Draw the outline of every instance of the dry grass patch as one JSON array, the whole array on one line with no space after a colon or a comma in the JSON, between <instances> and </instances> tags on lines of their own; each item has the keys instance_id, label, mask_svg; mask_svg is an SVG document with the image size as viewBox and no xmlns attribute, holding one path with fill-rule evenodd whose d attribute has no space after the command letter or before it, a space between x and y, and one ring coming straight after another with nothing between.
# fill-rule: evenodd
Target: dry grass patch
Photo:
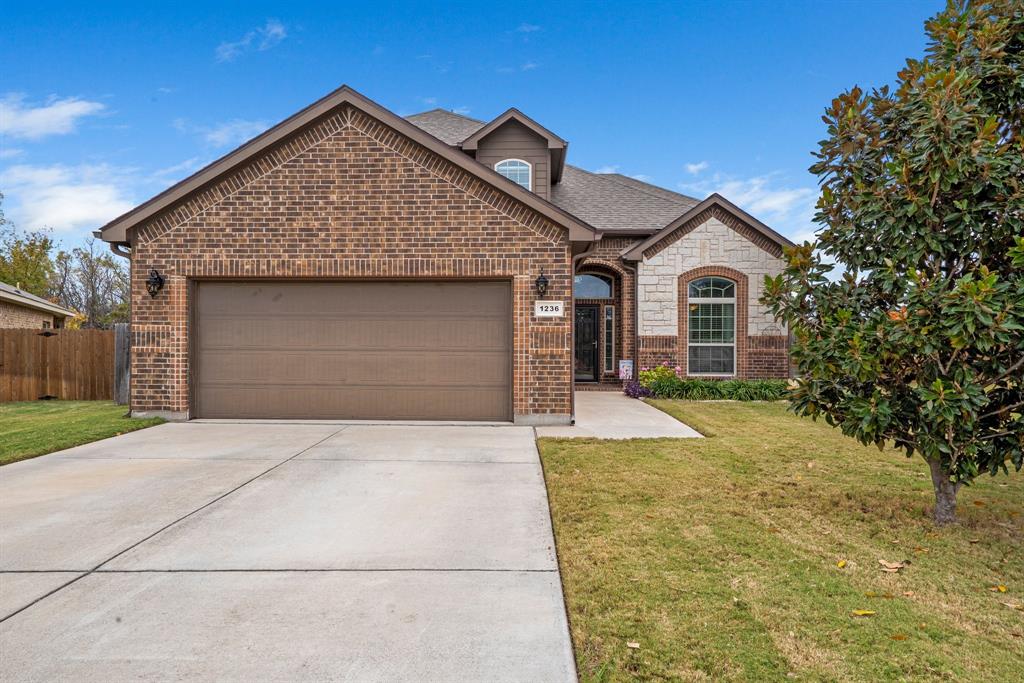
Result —
<instances>
[{"instance_id":1,"label":"dry grass patch","mask_svg":"<svg viewBox=\"0 0 1024 683\"><path fill-rule=\"evenodd\" d=\"M1004 605L1024 603L1024 477L983 478L960 492L960 525L938 530L930 522L931 487L923 461L860 446L828 426L792 416L783 404L652 402L708 435L708 439L608 441L544 439L540 441L578 662L583 680L1015 680L1024 668L1024 612ZM882 572L878 560L910 562L896 574ZM872 610L872 616L853 617L853 610Z\"/></svg>"}]
</instances>

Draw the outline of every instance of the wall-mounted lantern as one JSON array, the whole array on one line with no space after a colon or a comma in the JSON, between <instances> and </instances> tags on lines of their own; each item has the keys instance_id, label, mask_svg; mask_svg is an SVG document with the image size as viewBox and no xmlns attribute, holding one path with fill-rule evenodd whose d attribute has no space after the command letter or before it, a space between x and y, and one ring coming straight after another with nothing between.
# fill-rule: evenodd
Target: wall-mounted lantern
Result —
<instances>
[{"instance_id":1,"label":"wall-mounted lantern","mask_svg":"<svg viewBox=\"0 0 1024 683\"><path fill-rule=\"evenodd\" d=\"M542 269L541 273L538 277L535 282L535 286L536 290L538 296L542 297L546 294L549 282L545 276Z\"/></svg>"},{"instance_id":2,"label":"wall-mounted lantern","mask_svg":"<svg viewBox=\"0 0 1024 683\"><path fill-rule=\"evenodd\" d=\"M146 288L151 297L155 298L164 285L165 281L158 271L154 269L151 269L149 275L146 281Z\"/></svg>"}]
</instances>

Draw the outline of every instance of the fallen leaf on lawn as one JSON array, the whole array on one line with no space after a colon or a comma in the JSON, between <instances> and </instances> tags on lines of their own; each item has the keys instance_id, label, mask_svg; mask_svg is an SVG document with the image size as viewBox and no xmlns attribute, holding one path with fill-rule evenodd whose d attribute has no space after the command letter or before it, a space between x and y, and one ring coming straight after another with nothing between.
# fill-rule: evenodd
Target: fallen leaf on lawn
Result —
<instances>
[{"instance_id":1,"label":"fallen leaf on lawn","mask_svg":"<svg viewBox=\"0 0 1024 683\"><path fill-rule=\"evenodd\" d=\"M779 533L780 531L779 529L774 527L771 527L766 530L770 533Z\"/></svg>"},{"instance_id":2,"label":"fallen leaf on lawn","mask_svg":"<svg viewBox=\"0 0 1024 683\"><path fill-rule=\"evenodd\" d=\"M908 597L913 597L914 595L915 594L911 591L905 591L904 593L903 591L903 596Z\"/></svg>"},{"instance_id":3,"label":"fallen leaf on lawn","mask_svg":"<svg viewBox=\"0 0 1024 683\"><path fill-rule=\"evenodd\" d=\"M907 640L907 636L906 635L901 633L891 635L891 639L895 641L903 641Z\"/></svg>"},{"instance_id":4,"label":"fallen leaf on lawn","mask_svg":"<svg viewBox=\"0 0 1024 683\"><path fill-rule=\"evenodd\" d=\"M864 610L859 609L855 610L852 610L851 614L857 617L861 617L872 616L876 614L876 612L871 610Z\"/></svg>"},{"instance_id":5,"label":"fallen leaf on lawn","mask_svg":"<svg viewBox=\"0 0 1024 683\"><path fill-rule=\"evenodd\" d=\"M972 544L976 544L980 542L980 539L975 538L973 539L969 539L969 543Z\"/></svg>"},{"instance_id":6,"label":"fallen leaf on lawn","mask_svg":"<svg viewBox=\"0 0 1024 683\"><path fill-rule=\"evenodd\" d=\"M994 592L1004 593L1007 591L1007 587L1004 585L995 585L997 586L992 586L991 585L990 590Z\"/></svg>"},{"instance_id":7,"label":"fallen leaf on lawn","mask_svg":"<svg viewBox=\"0 0 1024 683\"><path fill-rule=\"evenodd\" d=\"M864 595L869 598L873 598L878 596L877 592L871 591L867 591Z\"/></svg>"},{"instance_id":8,"label":"fallen leaf on lawn","mask_svg":"<svg viewBox=\"0 0 1024 683\"><path fill-rule=\"evenodd\" d=\"M881 566L881 570L885 572L894 573L898 572L907 566L907 562L890 562L880 559L878 561Z\"/></svg>"},{"instance_id":9,"label":"fallen leaf on lawn","mask_svg":"<svg viewBox=\"0 0 1024 683\"><path fill-rule=\"evenodd\" d=\"M981 507L985 506L985 502L980 500L976 500L972 503L976 506Z\"/></svg>"},{"instance_id":10,"label":"fallen leaf on lawn","mask_svg":"<svg viewBox=\"0 0 1024 683\"><path fill-rule=\"evenodd\" d=\"M920 546L916 546L913 551L918 554L924 553L928 553L928 549Z\"/></svg>"},{"instance_id":11,"label":"fallen leaf on lawn","mask_svg":"<svg viewBox=\"0 0 1024 683\"><path fill-rule=\"evenodd\" d=\"M640 648L640 644L634 641L630 641L626 643L627 647L633 649L638 649Z\"/></svg>"},{"instance_id":12,"label":"fallen leaf on lawn","mask_svg":"<svg viewBox=\"0 0 1024 683\"><path fill-rule=\"evenodd\" d=\"M1009 602L1002 602L1002 604L1012 609L1024 611L1024 604Z\"/></svg>"},{"instance_id":13,"label":"fallen leaf on lawn","mask_svg":"<svg viewBox=\"0 0 1024 683\"><path fill-rule=\"evenodd\" d=\"M845 560L841 560L837 562L837 567L841 569L846 567L847 563L847 561Z\"/></svg>"}]
</instances>

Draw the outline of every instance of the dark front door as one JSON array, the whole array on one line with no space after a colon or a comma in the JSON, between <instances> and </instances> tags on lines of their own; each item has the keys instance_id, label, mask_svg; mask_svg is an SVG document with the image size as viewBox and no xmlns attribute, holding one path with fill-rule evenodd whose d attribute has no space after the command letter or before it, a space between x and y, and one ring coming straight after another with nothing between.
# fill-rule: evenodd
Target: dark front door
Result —
<instances>
[{"instance_id":1,"label":"dark front door","mask_svg":"<svg viewBox=\"0 0 1024 683\"><path fill-rule=\"evenodd\" d=\"M597 381L598 363L598 313L599 307L595 305L576 305L575 310L575 380L580 381Z\"/></svg>"}]
</instances>

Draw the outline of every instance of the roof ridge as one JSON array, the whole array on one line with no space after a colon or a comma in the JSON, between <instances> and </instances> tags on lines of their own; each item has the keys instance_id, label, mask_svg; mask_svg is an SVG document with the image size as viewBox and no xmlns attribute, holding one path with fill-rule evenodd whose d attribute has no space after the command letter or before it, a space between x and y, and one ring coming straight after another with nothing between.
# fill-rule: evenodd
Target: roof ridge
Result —
<instances>
[{"instance_id":1,"label":"roof ridge","mask_svg":"<svg viewBox=\"0 0 1024 683\"><path fill-rule=\"evenodd\" d=\"M432 109L405 116L406 119L433 113L435 112L439 112L463 119L471 122L484 124L488 122L482 120L476 119L457 112L439 107L437 107Z\"/></svg>"}]
</instances>

